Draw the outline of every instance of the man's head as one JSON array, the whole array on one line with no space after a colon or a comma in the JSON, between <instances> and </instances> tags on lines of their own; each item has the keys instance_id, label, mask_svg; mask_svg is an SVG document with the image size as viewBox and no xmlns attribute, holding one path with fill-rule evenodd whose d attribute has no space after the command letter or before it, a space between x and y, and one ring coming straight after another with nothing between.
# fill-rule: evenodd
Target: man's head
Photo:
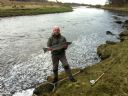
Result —
<instances>
[{"instance_id":1,"label":"man's head","mask_svg":"<svg viewBox=\"0 0 128 96\"><path fill-rule=\"evenodd\" d=\"M53 29L53 35L59 35L60 34L60 30L59 26L54 26Z\"/></svg>"}]
</instances>

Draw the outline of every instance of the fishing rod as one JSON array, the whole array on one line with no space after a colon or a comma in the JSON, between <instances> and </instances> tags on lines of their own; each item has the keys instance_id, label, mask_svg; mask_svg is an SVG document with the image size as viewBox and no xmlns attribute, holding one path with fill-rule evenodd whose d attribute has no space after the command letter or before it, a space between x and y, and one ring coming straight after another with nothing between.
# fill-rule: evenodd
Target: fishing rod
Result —
<instances>
[{"instance_id":1,"label":"fishing rod","mask_svg":"<svg viewBox=\"0 0 128 96\"><path fill-rule=\"evenodd\" d=\"M105 73L109 71L114 65L113 63L112 65L103 72L96 80L90 80L91 86L93 86L103 77Z\"/></svg>"}]
</instances>

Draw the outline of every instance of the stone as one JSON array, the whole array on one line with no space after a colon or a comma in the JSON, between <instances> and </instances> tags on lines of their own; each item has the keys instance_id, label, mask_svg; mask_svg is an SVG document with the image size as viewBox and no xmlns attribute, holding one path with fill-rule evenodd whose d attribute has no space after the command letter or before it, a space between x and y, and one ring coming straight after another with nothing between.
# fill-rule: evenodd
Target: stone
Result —
<instances>
[{"instance_id":1,"label":"stone","mask_svg":"<svg viewBox=\"0 0 128 96\"><path fill-rule=\"evenodd\" d=\"M124 28L128 30L128 20L126 20L125 22L124 20L123 27Z\"/></svg>"},{"instance_id":2,"label":"stone","mask_svg":"<svg viewBox=\"0 0 128 96\"><path fill-rule=\"evenodd\" d=\"M114 21L118 24L122 24L124 22L120 21Z\"/></svg>"},{"instance_id":3,"label":"stone","mask_svg":"<svg viewBox=\"0 0 128 96\"><path fill-rule=\"evenodd\" d=\"M123 23L128 24L128 20L124 20L126 21Z\"/></svg>"},{"instance_id":4,"label":"stone","mask_svg":"<svg viewBox=\"0 0 128 96\"><path fill-rule=\"evenodd\" d=\"M106 34L109 35L115 35L110 31L106 31Z\"/></svg>"},{"instance_id":5,"label":"stone","mask_svg":"<svg viewBox=\"0 0 128 96\"><path fill-rule=\"evenodd\" d=\"M121 32L119 35L120 37L124 36L128 36L128 31L123 31L125 32Z\"/></svg>"},{"instance_id":6,"label":"stone","mask_svg":"<svg viewBox=\"0 0 128 96\"><path fill-rule=\"evenodd\" d=\"M110 41L106 41L106 44L111 44L112 45L116 44L116 42Z\"/></svg>"},{"instance_id":7,"label":"stone","mask_svg":"<svg viewBox=\"0 0 128 96\"><path fill-rule=\"evenodd\" d=\"M121 19L117 16L113 16L114 19L118 20Z\"/></svg>"}]
</instances>

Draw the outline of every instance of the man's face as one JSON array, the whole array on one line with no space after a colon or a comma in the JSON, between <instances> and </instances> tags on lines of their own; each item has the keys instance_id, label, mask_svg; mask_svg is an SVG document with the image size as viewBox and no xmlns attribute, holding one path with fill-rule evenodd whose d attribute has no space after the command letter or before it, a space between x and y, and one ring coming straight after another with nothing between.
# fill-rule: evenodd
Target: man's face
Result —
<instances>
[{"instance_id":1,"label":"man's face","mask_svg":"<svg viewBox=\"0 0 128 96\"><path fill-rule=\"evenodd\" d=\"M60 30L58 29L54 29L54 35L59 35L60 34Z\"/></svg>"},{"instance_id":2,"label":"man's face","mask_svg":"<svg viewBox=\"0 0 128 96\"><path fill-rule=\"evenodd\" d=\"M54 35L59 35L61 33L59 32L55 32Z\"/></svg>"}]
</instances>

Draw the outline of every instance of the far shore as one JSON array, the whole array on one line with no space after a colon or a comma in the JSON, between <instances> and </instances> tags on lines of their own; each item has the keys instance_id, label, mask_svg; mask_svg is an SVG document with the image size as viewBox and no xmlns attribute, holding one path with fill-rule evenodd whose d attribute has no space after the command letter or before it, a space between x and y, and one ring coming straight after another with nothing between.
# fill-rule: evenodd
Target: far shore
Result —
<instances>
[{"instance_id":1,"label":"far shore","mask_svg":"<svg viewBox=\"0 0 128 96\"><path fill-rule=\"evenodd\" d=\"M37 3L31 2L32 3L27 2L26 4L26 2L18 3L16 2L12 4L6 4L8 5L3 4L2 6L0 3L0 17L6 17L17 16L32 15L44 14L57 13L70 12L72 11L72 7L70 5L66 4L50 3L39 3L35 2Z\"/></svg>"},{"instance_id":2,"label":"far shore","mask_svg":"<svg viewBox=\"0 0 128 96\"><path fill-rule=\"evenodd\" d=\"M100 8L102 8L108 10L119 11L128 12L128 7L110 7L104 6Z\"/></svg>"},{"instance_id":3,"label":"far shore","mask_svg":"<svg viewBox=\"0 0 128 96\"><path fill-rule=\"evenodd\" d=\"M117 11L119 11L122 12L120 11L124 12L128 12L128 6L121 6L121 7L110 5L89 5L89 8L96 8L108 10Z\"/></svg>"}]
</instances>

